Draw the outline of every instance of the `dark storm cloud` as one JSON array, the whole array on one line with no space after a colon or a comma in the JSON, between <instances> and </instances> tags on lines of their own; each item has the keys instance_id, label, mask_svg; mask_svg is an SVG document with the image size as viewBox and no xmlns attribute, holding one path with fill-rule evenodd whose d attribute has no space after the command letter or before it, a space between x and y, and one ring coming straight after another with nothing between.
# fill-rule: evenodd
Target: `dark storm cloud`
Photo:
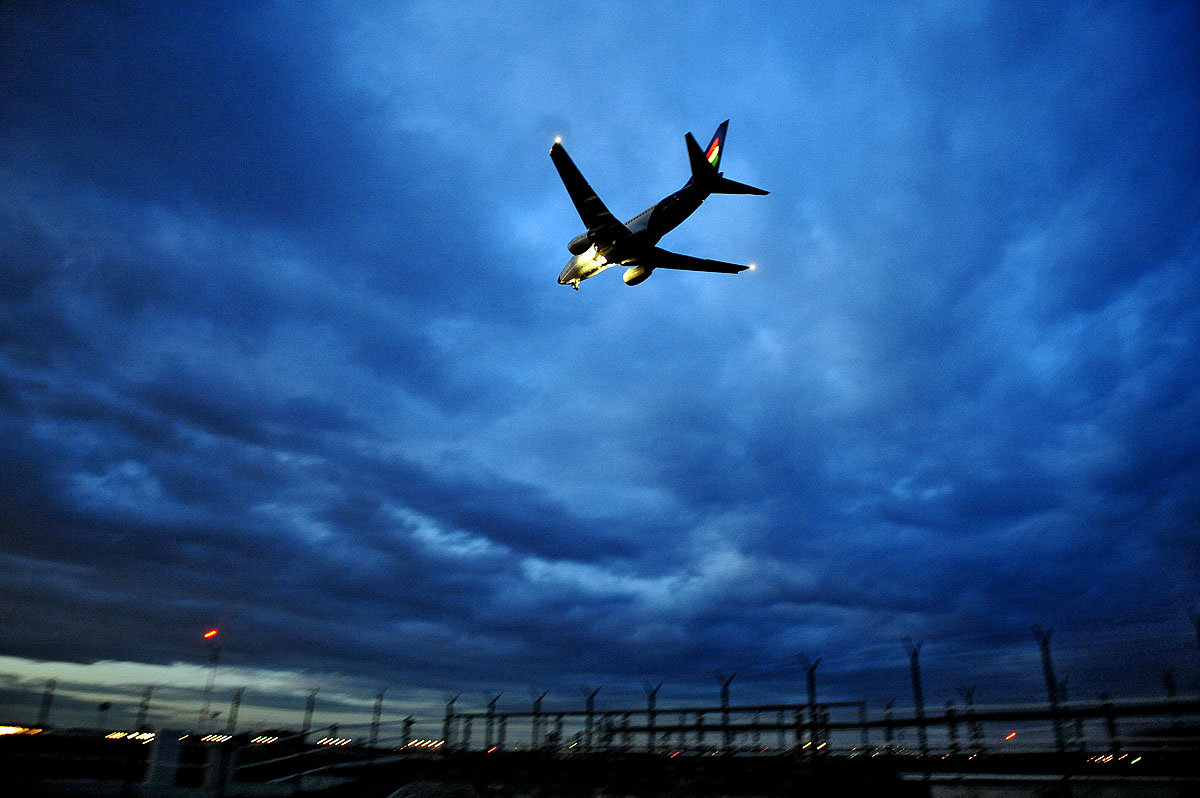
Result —
<instances>
[{"instance_id":1,"label":"dark storm cloud","mask_svg":"<svg viewBox=\"0 0 1200 798\"><path fill-rule=\"evenodd\" d=\"M47 659L171 662L195 657L194 631L225 618L230 662L452 689L676 678L680 691L711 690L711 671L722 668L768 692L803 675L794 654L824 655L832 691L878 695L905 676L900 637L928 638L931 669L978 669L1025 690L1037 671L1029 625L1043 622L1076 642L1097 618L1113 617L1153 638L1196 601L1200 496L1197 122L1196 15L1186 4L1011 11L990 5L816 8L795 19L785 7L742 17L615 6L569 14L424 7L290 9L236 4L224 9L37 7L0 11L0 423L4 654ZM686 179L685 130L702 137L732 116L726 171L772 190L770 198L714 197L663 245L764 267L739 278L663 273L634 290L607 273L573 294L552 281L579 223L543 149L559 133L613 211L626 219ZM1150 660L1094 671L1098 652L1068 641L1063 658L1107 690ZM624 30L600 59L579 37ZM716 42L743 60L717 59L696 43Z\"/></svg>"},{"instance_id":2,"label":"dark storm cloud","mask_svg":"<svg viewBox=\"0 0 1200 798\"><path fill-rule=\"evenodd\" d=\"M34 9L9 23L6 62L13 80L8 82L6 126L17 141L43 151L54 166L121 196L161 196L167 186L185 192L176 201L200 203L228 218L252 217L290 225L312 224L345 207L340 177L356 159L348 149L356 139L343 134L358 117L353 109L322 94L327 84L315 79L329 64L323 27L232 3L223 8L117 11L85 4L71 9Z\"/></svg>"}]
</instances>

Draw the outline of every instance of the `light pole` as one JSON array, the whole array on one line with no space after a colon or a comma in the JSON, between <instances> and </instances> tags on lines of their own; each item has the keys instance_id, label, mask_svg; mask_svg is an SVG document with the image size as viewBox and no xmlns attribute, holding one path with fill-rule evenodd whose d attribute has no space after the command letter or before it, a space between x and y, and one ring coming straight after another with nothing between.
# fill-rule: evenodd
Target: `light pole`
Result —
<instances>
[{"instance_id":1,"label":"light pole","mask_svg":"<svg viewBox=\"0 0 1200 798\"><path fill-rule=\"evenodd\" d=\"M204 633L203 637L209 647L210 661L210 667L205 692L203 707L200 713L199 720L201 727L201 731L209 731L208 726L210 715L211 698L215 681L215 677L220 655L220 644L216 640L219 633L218 629L214 627Z\"/></svg>"}]
</instances>

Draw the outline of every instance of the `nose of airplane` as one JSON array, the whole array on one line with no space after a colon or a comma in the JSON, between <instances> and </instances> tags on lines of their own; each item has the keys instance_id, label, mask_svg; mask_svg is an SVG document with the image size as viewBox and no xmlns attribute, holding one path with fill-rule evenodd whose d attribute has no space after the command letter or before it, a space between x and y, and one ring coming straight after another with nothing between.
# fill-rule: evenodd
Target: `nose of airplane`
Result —
<instances>
[{"instance_id":1,"label":"nose of airplane","mask_svg":"<svg viewBox=\"0 0 1200 798\"><path fill-rule=\"evenodd\" d=\"M577 261L577 256L570 259L560 274L558 279L558 283L563 285L570 284L574 276L574 272Z\"/></svg>"}]
</instances>

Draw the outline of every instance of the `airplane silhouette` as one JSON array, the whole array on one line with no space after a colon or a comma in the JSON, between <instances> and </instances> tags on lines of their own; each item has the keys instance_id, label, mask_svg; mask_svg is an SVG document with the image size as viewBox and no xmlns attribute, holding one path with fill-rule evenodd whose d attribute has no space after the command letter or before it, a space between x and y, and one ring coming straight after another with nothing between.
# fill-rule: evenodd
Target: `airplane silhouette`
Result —
<instances>
[{"instance_id":1,"label":"airplane silhouette","mask_svg":"<svg viewBox=\"0 0 1200 798\"><path fill-rule=\"evenodd\" d=\"M557 138L549 153L587 230L569 242L568 249L573 254L557 281L578 290L580 282L612 266L625 266L624 282L631 287L644 281L657 268L726 273L737 273L755 267L693 257L665 250L657 246L660 239L692 214L712 193L765 195L770 192L724 178L719 169L728 124L728 119L719 126L707 148L703 152L690 132L685 135L692 175L685 186L623 224L614 217L587 182Z\"/></svg>"}]
</instances>

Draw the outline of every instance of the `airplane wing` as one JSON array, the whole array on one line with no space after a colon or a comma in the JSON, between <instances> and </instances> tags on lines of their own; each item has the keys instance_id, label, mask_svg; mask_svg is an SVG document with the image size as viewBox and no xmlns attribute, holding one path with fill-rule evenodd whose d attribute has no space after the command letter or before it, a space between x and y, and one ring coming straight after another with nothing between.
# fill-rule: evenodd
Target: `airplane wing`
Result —
<instances>
[{"instance_id":1,"label":"airplane wing","mask_svg":"<svg viewBox=\"0 0 1200 798\"><path fill-rule=\"evenodd\" d=\"M660 268L709 272L715 272L735 274L750 268L750 266L693 257L672 252L655 246L652 250L638 257L638 264L648 268Z\"/></svg>"},{"instance_id":2,"label":"airplane wing","mask_svg":"<svg viewBox=\"0 0 1200 798\"><path fill-rule=\"evenodd\" d=\"M590 232L614 243L620 243L632 237L632 233L627 227L614 217L587 182L559 142L555 141L551 148L550 153L553 162L582 220Z\"/></svg>"}]
</instances>

